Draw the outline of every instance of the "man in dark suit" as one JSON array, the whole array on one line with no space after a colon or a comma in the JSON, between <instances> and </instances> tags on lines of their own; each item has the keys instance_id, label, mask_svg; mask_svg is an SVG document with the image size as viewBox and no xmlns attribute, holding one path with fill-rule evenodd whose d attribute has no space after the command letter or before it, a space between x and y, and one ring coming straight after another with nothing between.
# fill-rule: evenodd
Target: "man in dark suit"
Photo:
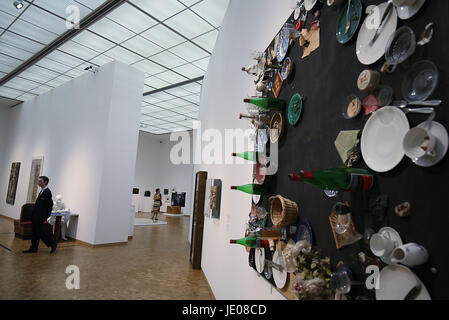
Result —
<instances>
[{"instance_id":1,"label":"man in dark suit","mask_svg":"<svg viewBox=\"0 0 449 320\"><path fill-rule=\"evenodd\" d=\"M55 252L57 246L57 242L51 239L51 236L43 229L43 224L47 219L50 215L53 207L52 194L50 190L47 186L49 181L49 178L45 176L41 176L38 180L38 184L41 190L36 200L34 209L32 215L32 232L31 247L27 250L23 251L23 253L34 253L38 251L38 248L40 239L49 247L51 247L51 253Z\"/></svg>"}]
</instances>

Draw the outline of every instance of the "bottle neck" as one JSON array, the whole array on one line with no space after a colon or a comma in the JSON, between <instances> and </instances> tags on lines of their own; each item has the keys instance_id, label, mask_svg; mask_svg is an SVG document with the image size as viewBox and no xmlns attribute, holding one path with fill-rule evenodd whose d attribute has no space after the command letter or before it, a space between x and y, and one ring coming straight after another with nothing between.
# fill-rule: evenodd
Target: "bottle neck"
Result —
<instances>
[{"instance_id":1,"label":"bottle neck","mask_svg":"<svg viewBox=\"0 0 449 320\"><path fill-rule=\"evenodd\" d=\"M310 179L314 176L313 175L312 171L301 171L300 174L290 174L289 177L292 181L303 181L305 179Z\"/></svg>"},{"instance_id":2,"label":"bottle neck","mask_svg":"<svg viewBox=\"0 0 449 320\"><path fill-rule=\"evenodd\" d=\"M237 240L230 240L230 243L233 244L237 243Z\"/></svg>"},{"instance_id":3,"label":"bottle neck","mask_svg":"<svg viewBox=\"0 0 449 320\"><path fill-rule=\"evenodd\" d=\"M243 100L245 103L250 103L250 99L246 98Z\"/></svg>"},{"instance_id":4,"label":"bottle neck","mask_svg":"<svg viewBox=\"0 0 449 320\"><path fill-rule=\"evenodd\" d=\"M231 186L231 190L237 190L238 189L237 186Z\"/></svg>"}]
</instances>

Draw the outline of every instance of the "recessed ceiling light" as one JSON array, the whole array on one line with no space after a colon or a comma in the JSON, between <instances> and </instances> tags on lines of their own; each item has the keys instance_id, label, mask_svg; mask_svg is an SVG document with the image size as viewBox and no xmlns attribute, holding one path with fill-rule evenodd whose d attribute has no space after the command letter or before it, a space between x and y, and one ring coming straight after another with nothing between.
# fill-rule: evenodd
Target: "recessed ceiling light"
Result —
<instances>
[{"instance_id":1,"label":"recessed ceiling light","mask_svg":"<svg viewBox=\"0 0 449 320\"><path fill-rule=\"evenodd\" d=\"M16 0L18 1L14 1L14 6L18 9L22 9L23 7L23 1L21 0Z\"/></svg>"}]
</instances>

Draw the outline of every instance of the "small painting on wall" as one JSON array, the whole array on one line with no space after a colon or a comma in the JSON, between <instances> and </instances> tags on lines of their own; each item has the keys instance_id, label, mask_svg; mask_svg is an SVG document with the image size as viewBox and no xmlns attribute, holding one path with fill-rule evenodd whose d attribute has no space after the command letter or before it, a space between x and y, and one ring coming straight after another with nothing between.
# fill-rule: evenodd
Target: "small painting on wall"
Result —
<instances>
[{"instance_id":1,"label":"small painting on wall","mask_svg":"<svg viewBox=\"0 0 449 320\"><path fill-rule=\"evenodd\" d=\"M210 218L219 219L220 217L221 193L222 185L222 181L219 179L208 179L206 186L206 193L205 206L204 213L205 211L205 216Z\"/></svg>"},{"instance_id":2,"label":"small painting on wall","mask_svg":"<svg viewBox=\"0 0 449 320\"><path fill-rule=\"evenodd\" d=\"M10 177L9 182L6 202L9 204L14 205L19 175L20 169L20 162L13 162L11 168Z\"/></svg>"},{"instance_id":3,"label":"small painting on wall","mask_svg":"<svg viewBox=\"0 0 449 320\"><path fill-rule=\"evenodd\" d=\"M44 156L39 156L41 157L33 157L32 160L30 176L28 191L27 198L27 203L32 203L36 200L38 192L38 179L41 174L43 166L43 162Z\"/></svg>"}]
</instances>

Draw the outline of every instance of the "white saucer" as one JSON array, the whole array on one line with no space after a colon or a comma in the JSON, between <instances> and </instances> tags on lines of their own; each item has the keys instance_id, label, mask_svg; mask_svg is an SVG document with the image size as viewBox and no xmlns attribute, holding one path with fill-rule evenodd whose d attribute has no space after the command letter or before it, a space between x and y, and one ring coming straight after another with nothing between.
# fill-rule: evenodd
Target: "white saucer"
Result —
<instances>
[{"instance_id":1,"label":"white saucer","mask_svg":"<svg viewBox=\"0 0 449 320\"><path fill-rule=\"evenodd\" d=\"M436 156L432 156L426 155L418 159L411 159L415 164L422 167L430 167L435 165L441 161L447 153L449 144L449 138L448 133L445 127L441 124L437 122L433 121L430 130L431 134L436 137L436 144L435 148L436 152ZM419 125L418 127L425 127L425 122Z\"/></svg>"},{"instance_id":2,"label":"white saucer","mask_svg":"<svg viewBox=\"0 0 449 320\"><path fill-rule=\"evenodd\" d=\"M416 0L416 1L413 5L409 6L402 6L396 7L397 14L400 19L405 20L410 18L414 16L421 8L424 4L426 0Z\"/></svg>"},{"instance_id":3,"label":"white saucer","mask_svg":"<svg viewBox=\"0 0 449 320\"><path fill-rule=\"evenodd\" d=\"M256 248L255 251L255 258L256 270L260 273L262 273L264 271L265 263L265 252L264 248Z\"/></svg>"},{"instance_id":4,"label":"white saucer","mask_svg":"<svg viewBox=\"0 0 449 320\"><path fill-rule=\"evenodd\" d=\"M308 11L312 10L315 5L317 1L318 0L304 0L304 6L306 10L307 11Z\"/></svg>"},{"instance_id":5,"label":"white saucer","mask_svg":"<svg viewBox=\"0 0 449 320\"><path fill-rule=\"evenodd\" d=\"M394 246L392 250L402 245L403 243L401 238L398 232L392 228L390 227L382 227L378 232L378 233L383 235L393 241ZM379 258L385 263L389 265L395 264L391 261L390 256L391 252L390 252L386 255Z\"/></svg>"}]
</instances>

